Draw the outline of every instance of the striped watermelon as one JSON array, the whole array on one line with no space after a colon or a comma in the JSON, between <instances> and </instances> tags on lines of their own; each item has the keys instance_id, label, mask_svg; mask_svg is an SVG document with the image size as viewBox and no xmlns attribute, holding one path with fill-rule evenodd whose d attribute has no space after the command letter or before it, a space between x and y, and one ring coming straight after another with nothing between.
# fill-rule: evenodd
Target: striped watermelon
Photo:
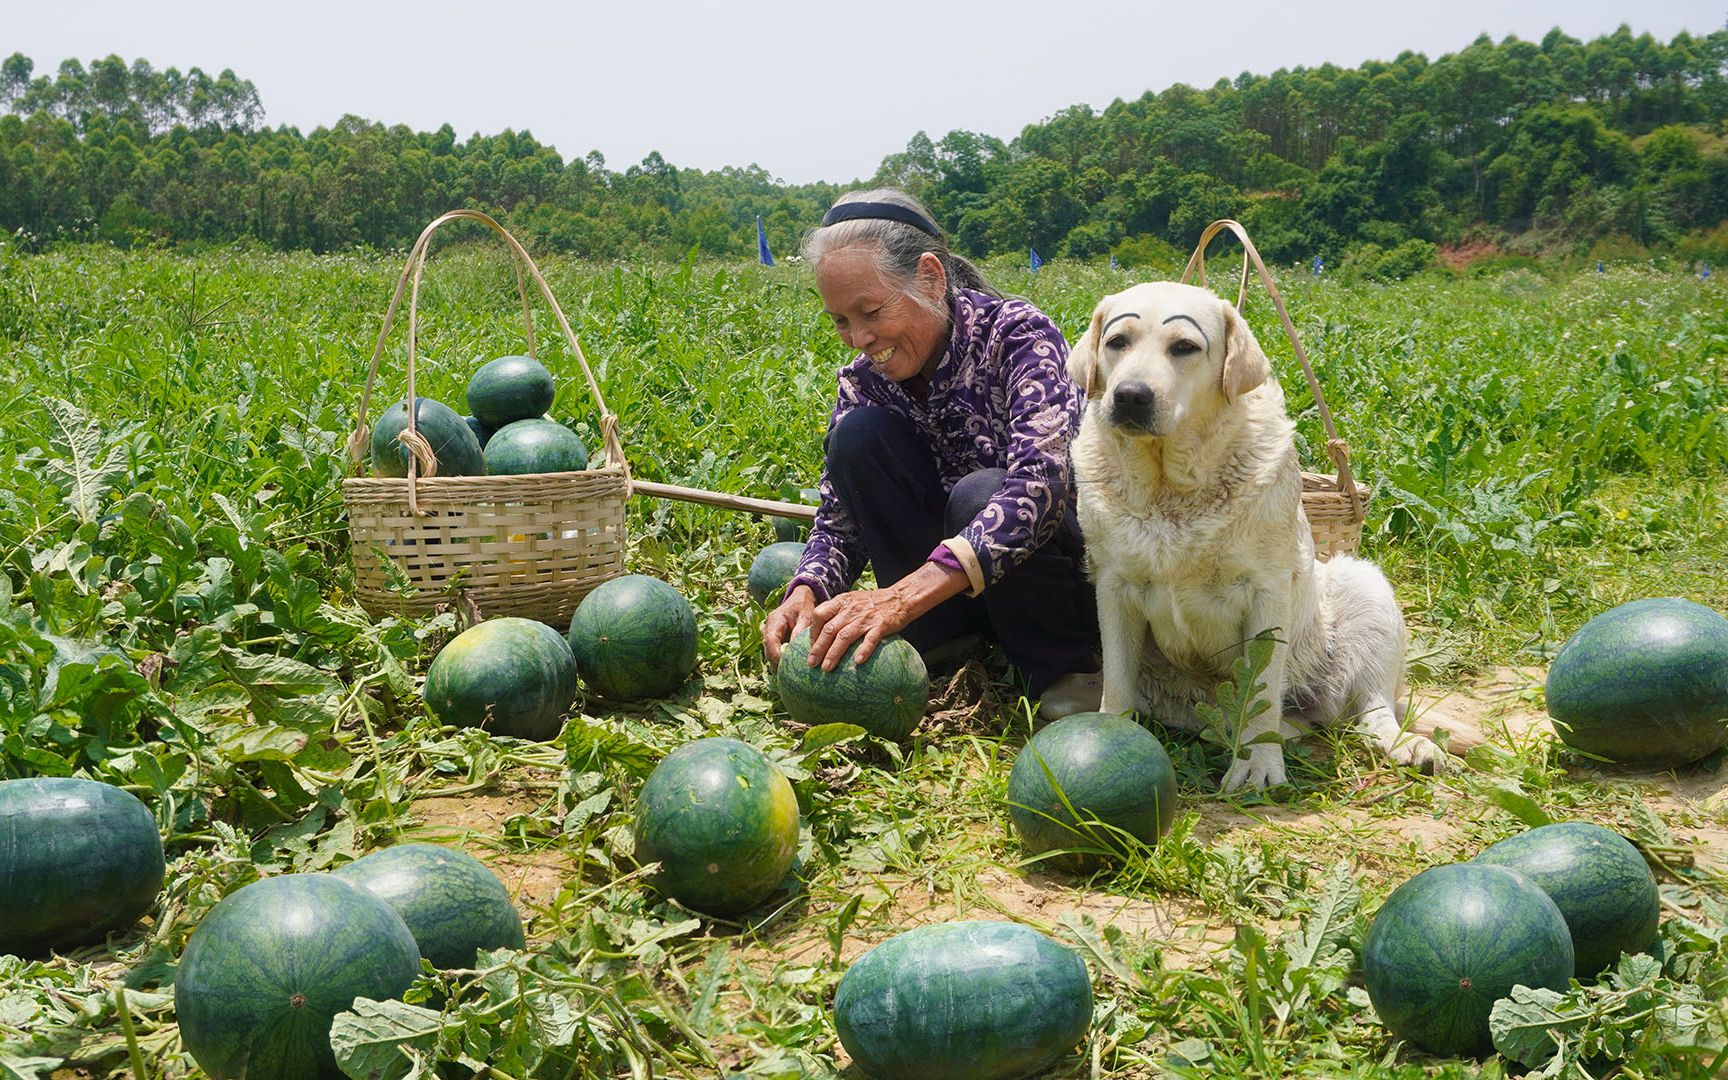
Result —
<instances>
[{"instance_id":1,"label":"striped watermelon","mask_svg":"<svg viewBox=\"0 0 1728 1080\"><path fill-rule=\"evenodd\" d=\"M670 584L644 575L626 575L604 582L584 597L573 615L567 637L581 678L594 690L606 698L638 700L665 697L680 689L695 670L699 643L695 614L688 601Z\"/></svg>"},{"instance_id":2,"label":"striped watermelon","mask_svg":"<svg viewBox=\"0 0 1728 1080\"><path fill-rule=\"evenodd\" d=\"M1567 924L1574 945L1576 977L1589 979L1617 961L1621 954L1645 952L1655 941L1660 912L1657 885L1642 855L1627 839L1610 830L1588 822L1566 822L1537 827L1492 845L1477 856L1475 861L1508 867L1525 875L1555 902Z\"/></svg>"},{"instance_id":3,"label":"striped watermelon","mask_svg":"<svg viewBox=\"0 0 1728 1080\"><path fill-rule=\"evenodd\" d=\"M1008 801L1011 818L1028 856L1084 848L1042 860L1042 864L1077 870L1091 869L1095 862L1092 850L1117 851L1122 840L1110 830L1080 823L1100 822L1150 845L1168 830L1175 819L1177 790L1174 768L1159 739L1129 717L1094 712L1075 714L1056 721L1039 730L1017 756L1009 778Z\"/></svg>"},{"instance_id":4,"label":"striped watermelon","mask_svg":"<svg viewBox=\"0 0 1728 1080\"><path fill-rule=\"evenodd\" d=\"M811 725L839 722L855 724L884 739L899 741L909 736L921 720L928 705L929 685L925 663L915 647L895 634L883 639L863 665L852 662L858 645L851 646L832 673L807 663L811 638L807 628L793 635L783 648L775 677L785 710L795 722Z\"/></svg>"},{"instance_id":5,"label":"striped watermelon","mask_svg":"<svg viewBox=\"0 0 1728 1080\"><path fill-rule=\"evenodd\" d=\"M426 843L399 844L364 856L335 871L336 876L371 893L394 909L411 932L422 956L438 969L464 968L474 965L477 950L524 947L525 940L522 922L502 881L480 861L459 850Z\"/></svg>"},{"instance_id":6,"label":"striped watermelon","mask_svg":"<svg viewBox=\"0 0 1728 1080\"><path fill-rule=\"evenodd\" d=\"M174 978L174 999L181 1040L199 1066L214 1080L341 1080L328 1037L334 1017L362 997L380 1000L400 997L420 972L420 955L410 930L388 905L365 891L328 874L293 874L257 881L235 892L213 907L190 937Z\"/></svg>"},{"instance_id":7,"label":"striped watermelon","mask_svg":"<svg viewBox=\"0 0 1728 1080\"><path fill-rule=\"evenodd\" d=\"M1093 1006L1090 980L1085 964L1075 952L1023 925L994 921L967 921L919 927L890 938L853 962L834 994L834 1022L840 1041L864 1075L875 1080L1004 1080L1029 1076L1049 1066L1083 1039L1090 1025Z\"/></svg>"},{"instance_id":8,"label":"striped watermelon","mask_svg":"<svg viewBox=\"0 0 1728 1080\"><path fill-rule=\"evenodd\" d=\"M773 763L757 749L735 739L718 737L693 741L670 753L652 772L637 798L635 837L637 861L662 863L654 884L663 893L696 910L723 916L749 911L766 899L785 878L797 851L800 812L791 784Z\"/></svg>"},{"instance_id":9,"label":"striped watermelon","mask_svg":"<svg viewBox=\"0 0 1728 1080\"><path fill-rule=\"evenodd\" d=\"M1385 1026L1395 1034L1434 1055L1482 1055L1492 1048L1489 1019L1493 1005L1516 985L1564 990L1573 974L1574 956L1571 937L1559 908L1535 883L1504 866L1472 862L1438 866L1415 876L1396 889L1376 915L1363 947L1362 961L1369 998Z\"/></svg>"},{"instance_id":10,"label":"striped watermelon","mask_svg":"<svg viewBox=\"0 0 1728 1080\"><path fill-rule=\"evenodd\" d=\"M1588 621L1562 646L1549 668L1546 684L1546 704L1560 740L1576 750L1628 766L1661 769L1688 764L1728 745L1728 619L1700 604L1671 596L1624 603Z\"/></svg>"}]
</instances>

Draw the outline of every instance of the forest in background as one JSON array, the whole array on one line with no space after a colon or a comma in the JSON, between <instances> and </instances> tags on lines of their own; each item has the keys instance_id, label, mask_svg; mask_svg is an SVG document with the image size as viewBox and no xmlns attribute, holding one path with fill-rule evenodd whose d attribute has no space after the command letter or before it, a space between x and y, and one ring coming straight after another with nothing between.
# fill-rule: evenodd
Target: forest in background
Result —
<instances>
[{"instance_id":1,"label":"forest in background","mask_svg":"<svg viewBox=\"0 0 1728 1080\"><path fill-rule=\"evenodd\" d=\"M937 139L919 131L867 181L899 184L924 198L963 251L981 257L1037 249L1045 258L1118 259L1129 267L1166 263L1216 217L1242 218L1268 258L1288 262L1322 255L1330 266L1397 278L1447 257L1481 254L1728 261L1728 28L1662 42L1624 27L1586 43L1554 29L1539 42L1484 37L1435 61L1410 51L1390 60L1243 75L1202 89L1181 85L1097 110L1079 104L1025 128L1011 140L957 129ZM569 159L523 130L459 137L448 124L430 133L349 116L306 134L290 126L269 127L255 86L231 72L157 70L146 60L65 60L51 76L17 52L0 64L0 229L26 248L65 240L203 245L249 242L284 251L406 247L429 219L456 205L483 208L542 249L598 258L752 254L758 214L774 251L787 254L844 184L784 184L756 165L708 171L680 168L657 153L617 171L597 151Z\"/></svg>"}]
</instances>

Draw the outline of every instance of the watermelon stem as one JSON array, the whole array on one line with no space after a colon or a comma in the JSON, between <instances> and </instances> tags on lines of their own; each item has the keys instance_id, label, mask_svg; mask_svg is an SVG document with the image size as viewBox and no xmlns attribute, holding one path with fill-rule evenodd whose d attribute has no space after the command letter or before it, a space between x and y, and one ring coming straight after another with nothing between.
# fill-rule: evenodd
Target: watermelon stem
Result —
<instances>
[{"instance_id":1,"label":"watermelon stem","mask_svg":"<svg viewBox=\"0 0 1728 1080\"><path fill-rule=\"evenodd\" d=\"M148 1080L141 1051L125 994L125 986L116 984L115 989L115 998L118 1017L126 1044L133 1076L138 1080Z\"/></svg>"}]
</instances>

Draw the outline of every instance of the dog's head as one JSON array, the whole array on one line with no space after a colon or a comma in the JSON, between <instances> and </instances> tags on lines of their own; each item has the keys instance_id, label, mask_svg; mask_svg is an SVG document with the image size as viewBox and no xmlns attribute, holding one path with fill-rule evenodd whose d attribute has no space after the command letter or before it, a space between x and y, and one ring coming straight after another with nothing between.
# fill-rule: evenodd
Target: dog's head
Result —
<instances>
[{"instance_id":1,"label":"dog's head","mask_svg":"<svg viewBox=\"0 0 1728 1080\"><path fill-rule=\"evenodd\" d=\"M1138 285L1100 300L1094 311L1088 329L1068 355L1068 373L1090 399L1101 403L1103 419L1118 433L1132 437L1169 436L1193 418L1212 414L1267 381L1270 367L1252 332L1233 306L1202 287L1164 282Z\"/></svg>"}]
</instances>

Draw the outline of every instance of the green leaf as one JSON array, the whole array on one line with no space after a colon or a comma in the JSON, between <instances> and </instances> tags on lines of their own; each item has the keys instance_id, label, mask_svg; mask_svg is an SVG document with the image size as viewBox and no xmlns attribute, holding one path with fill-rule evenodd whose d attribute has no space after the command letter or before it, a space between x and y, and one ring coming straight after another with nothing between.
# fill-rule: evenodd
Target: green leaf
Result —
<instances>
[{"instance_id":1,"label":"green leaf","mask_svg":"<svg viewBox=\"0 0 1728 1080\"><path fill-rule=\"evenodd\" d=\"M332 1024L329 1040L337 1062L346 1075L357 1080L408 1080L433 1074L425 1067L444 1025L442 1017L435 1011L393 1000L385 1001L357 998L351 1010L338 1014Z\"/></svg>"},{"instance_id":2,"label":"green leaf","mask_svg":"<svg viewBox=\"0 0 1728 1080\"><path fill-rule=\"evenodd\" d=\"M1506 781L1495 785L1486 792L1489 801L1511 813L1523 823L1532 828L1552 824L1553 820L1534 799L1530 797L1516 781Z\"/></svg>"},{"instance_id":3,"label":"green leaf","mask_svg":"<svg viewBox=\"0 0 1728 1080\"><path fill-rule=\"evenodd\" d=\"M839 722L815 725L805 732L800 744L800 752L806 754L865 737L868 733L865 728L854 724Z\"/></svg>"},{"instance_id":4,"label":"green leaf","mask_svg":"<svg viewBox=\"0 0 1728 1080\"><path fill-rule=\"evenodd\" d=\"M593 724L577 716L567 724L564 739L567 762L572 769L581 772L597 772L609 765L619 767L637 778L647 777L662 754L658 750L623 733Z\"/></svg>"},{"instance_id":5,"label":"green leaf","mask_svg":"<svg viewBox=\"0 0 1728 1080\"><path fill-rule=\"evenodd\" d=\"M1508 1059L1532 1068L1544 1065L1556 1052L1559 1046L1553 1031L1569 1031L1583 1026L1584 1016L1565 1016L1562 1006L1569 1003L1568 996L1546 988L1532 988L1520 985L1514 987L1510 996L1496 1001L1490 1015L1490 1032L1494 1047Z\"/></svg>"},{"instance_id":6,"label":"green leaf","mask_svg":"<svg viewBox=\"0 0 1728 1080\"><path fill-rule=\"evenodd\" d=\"M0 1046L0 1080L46 1080L52 1070L63 1064L63 1059L38 1057L15 1057L5 1046Z\"/></svg>"}]
</instances>

